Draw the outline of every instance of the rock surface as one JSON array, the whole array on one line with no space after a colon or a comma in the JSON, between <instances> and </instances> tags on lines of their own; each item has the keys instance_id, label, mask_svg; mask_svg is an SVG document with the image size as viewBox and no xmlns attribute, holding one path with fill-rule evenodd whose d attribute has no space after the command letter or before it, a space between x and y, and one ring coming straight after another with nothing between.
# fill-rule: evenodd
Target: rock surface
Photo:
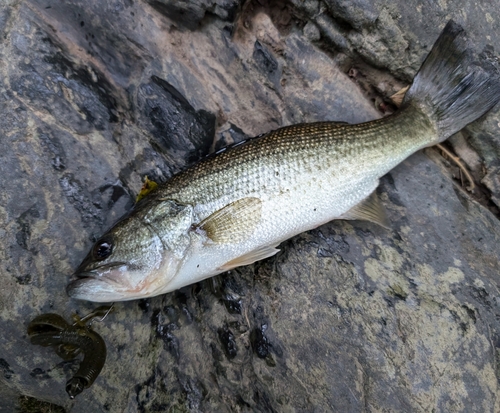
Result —
<instances>
[{"instance_id":1,"label":"rock surface","mask_svg":"<svg viewBox=\"0 0 500 413\"><path fill-rule=\"evenodd\" d=\"M500 412L500 249L500 181L500 112L498 108L453 139L452 144L481 184L482 206L457 185L443 161L437 163L418 152L382 179L379 191L391 221L390 231L362 222L336 221L287 241L275 257L161 297L116 305L115 313L93 327L107 342L109 359L94 385L70 402L63 388L79 363L62 361L51 349L30 346L26 333L27 323L40 313L86 314L95 304L69 300L64 291L69 276L101 233L131 207L145 175L161 183L190 163L222 146L287 124L320 120L363 122L393 109L388 98L411 79L446 21L452 17L465 26L477 51L498 55L491 45L500 44L500 7L486 1L430 2L313 0L247 1L90 1L23 0L5 2L0 12L0 103L1 107L0 254L0 411L121 412L324 412L397 411Z\"/></svg>"}]
</instances>

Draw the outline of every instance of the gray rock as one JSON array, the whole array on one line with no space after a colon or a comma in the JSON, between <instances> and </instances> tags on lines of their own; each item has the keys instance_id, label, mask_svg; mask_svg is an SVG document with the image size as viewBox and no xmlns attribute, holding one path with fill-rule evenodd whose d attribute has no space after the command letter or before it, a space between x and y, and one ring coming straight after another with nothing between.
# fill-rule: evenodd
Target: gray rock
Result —
<instances>
[{"instance_id":1,"label":"gray rock","mask_svg":"<svg viewBox=\"0 0 500 413\"><path fill-rule=\"evenodd\" d=\"M140 114L137 123L140 128L149 132L151 136L150 145L157 153L168 154L169 162L173 170L178 170L187 163L193 163L209 152L215 130L216 116L204 110L196 111L189 103L174 87L164 80L156 76L152 76L150 82L141 85L137 95L137 108Z\"/></svg>"},{"instance_id":2,"label":"gray rock","mask_svg":"<svg viewBox=\"0 0 500 413\"><path fill-rule=\"evenodd\" d=\"M360 30L364 26L373 25L379 16L379 12L372 2L364 0L357 0L353 1L345 0L327 0L324 2L326 7L335 20L347 23L356 30Z\"/></svg>"},{"instance_id":3,"label":"gray rock","mask_svg":"<svg viewBox=\"0 0 500 413\"><path fill-rule=\"evenodd\" d=\"M378 190L391 220L391 231L363 222L335 221L283 243L277 256L164 296L116 305L115 313L92 327L105 339L109 353L105 367L95 383L71 402L63 389L78 367L78 361L62 361L51 349L31 346L26 331L28 322L41 313L55 312L69 320L72 313L87 314L95 304L69 300L64 291L69 277L97 237L132 206L145 175L161 183L188 164L225 145L292 123L328 120L358 123L382 116L374 107L410 80L449 16L464 24L477 51L499 41L500 8L490 2L363 2L330 1L248 2L243 6L235 1L79 1L29 0L10 2L0 11L0 93L2 145L0 168L0 277L0 411L49 409L72 412L145 412L164 411L243 412L402 411L497 412L500 377L499 218L453 183L447 171L419 152L383 178ZM500 199L498 108L463 133L477 155L470 157L482 181L493 204Z\"/></svg>"},{"instance_id":4,"label":"gray rock","mask_svg":"<svg viewBox=\"0 0 500 413\"><path fill-rule=\"evenodd\" d=\"M304 28L304 34L306 38L312 42L317 41L321 38L321 35L319 30L317 26L313 23L309 21L310 22L307 22Z\"/></svg>"},{"instance_id":5,"label":"gray rock","mask_svg":"<svg viewBox=\"0 0 500 413\"><path fill-rule=\"evenodd\" d=\"M214 1L192 0L182 0L173 2L169 0L147 0L148 3L159 12L171 20L177 25L192 30L196 29L204 19L207 14L212 14L223 20L230 21L234 19L240 3L236 0L222 0Z\"/></svg>"}]
</instances>

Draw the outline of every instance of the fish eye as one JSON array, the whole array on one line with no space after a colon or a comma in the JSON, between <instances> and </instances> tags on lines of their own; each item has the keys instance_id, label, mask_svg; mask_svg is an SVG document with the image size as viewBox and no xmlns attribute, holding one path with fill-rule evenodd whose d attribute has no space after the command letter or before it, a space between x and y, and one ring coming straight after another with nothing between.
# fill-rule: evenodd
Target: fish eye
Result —
<instances>
[{"instance_id":1,"label":"fish eye","mask_svg":"<svg viewBox=\"0 0 500 413\"><path fill-rule=\"evenodd\" d=\"M103 260L110 256L112 252L113 248L113 243L111 237L107 237L100 240L95 244L92 252L94 259L99 260Z\"/></svg>"}]
</instances>

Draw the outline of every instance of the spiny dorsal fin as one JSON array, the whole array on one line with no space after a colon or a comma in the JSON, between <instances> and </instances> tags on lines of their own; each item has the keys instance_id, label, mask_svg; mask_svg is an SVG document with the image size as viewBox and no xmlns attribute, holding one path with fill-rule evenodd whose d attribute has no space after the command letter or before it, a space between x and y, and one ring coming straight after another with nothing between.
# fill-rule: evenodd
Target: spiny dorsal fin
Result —
<instances>
[{"instance_id":1,"label":"spiny dorsal fin","mask_svg":"<svg viewBox=\"0 0 500 413\"><path fill-rule=\"evenodd\" d=\"M209 239L216 243L230 243L239 242L250 236L260 221L261 217L261 199L253 197L247 197L231 203L221 209L216 211L200 223L198 227L204 231Z\"/></svg>"},{"instance_id":2,"label":"spiny dorsal fin","mask_svg":"<svg viewBox=\"0 0 500 413\"><path fill-rule=\"evenodd\" d=\"M373 193L341 216L340 219L353 220L366 220L377 224L387 229L390 229L390 224L387 218L385 210L379 198L375 192Z\"/></svg>"},{"instance_id":3,"label":"spiny dorsal fin","mask_svg":"<svg viewBox=\"0 0 500 413\"><path fill-rule=\"evenodd\" d=\"M279 244L271 246L266 246L260 247L250 252L228 262L223 265L219 268L222 271L227 271L237 267L251 264L255 262L272 256L281 251L275 247Z\"/></svg>"}]
</instances>

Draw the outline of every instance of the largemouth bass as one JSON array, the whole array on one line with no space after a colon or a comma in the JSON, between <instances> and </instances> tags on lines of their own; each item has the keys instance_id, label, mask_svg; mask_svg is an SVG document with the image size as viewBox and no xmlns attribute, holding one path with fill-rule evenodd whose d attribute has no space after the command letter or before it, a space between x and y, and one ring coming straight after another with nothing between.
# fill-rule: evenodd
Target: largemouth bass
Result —
<instances>
[{"instance_id":1,"label":"largemouth bass","mask_svg":"<svg viewBox=\"0 0 500 413\"><path fill-rule=\"evenodd\" d=\"M242 265L246 265L276 254L278 245L286 239L335 219L368 219L384 224L381 206L372 195L380 178L414 152L443 141L492 108L500 99L500 79L486 62L476 64L466 42L464 31L458 24L449 21L409 88L399 112L380 120L354 125L325 122L287 126L225 150L202 161L174 177L136 205L133 210L98 240L76 272L66 291L71 297L99 302L131 300L163 294Z\"/></svg>"}]
</instances>

